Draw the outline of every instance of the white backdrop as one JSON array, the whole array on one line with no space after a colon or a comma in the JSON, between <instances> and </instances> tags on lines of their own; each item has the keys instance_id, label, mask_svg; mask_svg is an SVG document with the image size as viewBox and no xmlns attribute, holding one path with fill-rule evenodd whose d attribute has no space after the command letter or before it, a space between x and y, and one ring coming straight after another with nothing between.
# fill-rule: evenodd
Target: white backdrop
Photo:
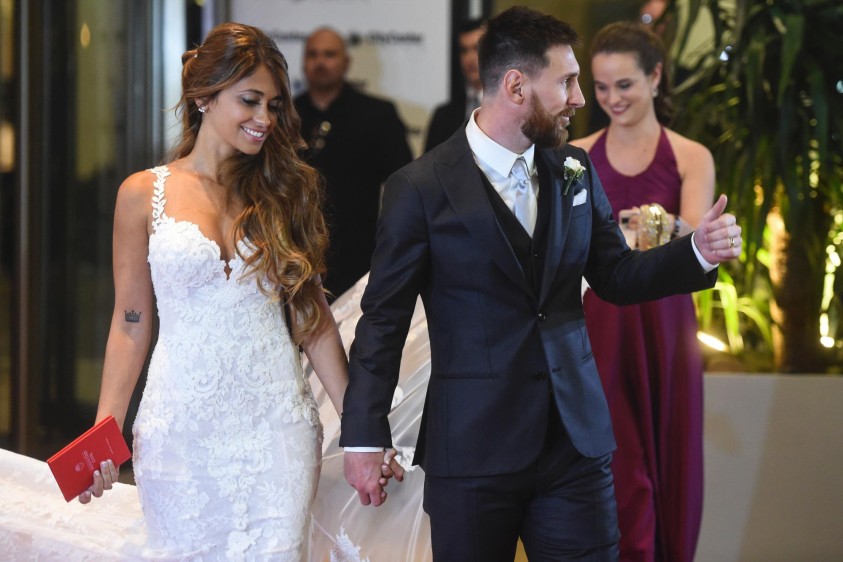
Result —
<instances>
[{"instance_id":1,"label":"white backdrop","mask_svg":"<svg viewBox=\"0 0 843 562\"><path fill-rule=\"evenodd\" d=\"M306 88L303 78L302 65L303 48L306 37L315 28L326 25L334 28L346 38L352 60L348 80L365 92L394 101L408 130L408 140L415 156L420 155L428 121L434 107L448 98L451 0L231 0L231 20L260 27L273 37L288 61L294 95Z\"/></svg>"}]
</instances>

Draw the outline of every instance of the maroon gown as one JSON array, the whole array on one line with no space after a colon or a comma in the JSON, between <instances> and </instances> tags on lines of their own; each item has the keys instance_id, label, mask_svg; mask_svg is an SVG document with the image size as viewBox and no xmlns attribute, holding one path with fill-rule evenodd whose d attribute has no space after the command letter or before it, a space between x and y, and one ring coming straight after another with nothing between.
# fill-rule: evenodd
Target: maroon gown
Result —
<instances>
[{"instance_id":1,"label":"maroon gown","mask_svg":"<svg viewBox=\"0 0 843 562\"><path fill-rule=\"evenodd\" d=\"M621 561L687 562L693 559L701 522L703 491L703 361L696 337L697 323L691 295L679 295L638 305L620 307L604 302L589 290L584 297L586 322L594 354L607 398L618 445L612 463L619 514ZM659 203L671 214L679 212L681 183L674 154L663 128L654 159L645 171L633 177L626 176L613 169L606 156L605 134L601 135L589 153L618 220L617 211L655 202Z\"/></svg>"}]
</instances>

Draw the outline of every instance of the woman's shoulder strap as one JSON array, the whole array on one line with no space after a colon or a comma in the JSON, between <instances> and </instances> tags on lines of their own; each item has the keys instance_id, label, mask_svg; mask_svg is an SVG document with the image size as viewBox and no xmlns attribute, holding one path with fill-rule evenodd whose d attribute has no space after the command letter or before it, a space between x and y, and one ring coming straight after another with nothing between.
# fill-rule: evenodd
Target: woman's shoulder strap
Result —
<instances>
[{"instance_id":1,"label":"woman's shoulder strap","mask_svg":"<svg viewBox=\"0 0 843 562\"><path fill-rule=\"evenodd\" d=\"M165 193L165 186L166 178L171 174L167 166L157 166L148 170L155 175L154 186L152 200L152 224L153 230L157 229L158 225L166 219L166 214L164 210L166 202Z\"/></svg>"}]
</instances>

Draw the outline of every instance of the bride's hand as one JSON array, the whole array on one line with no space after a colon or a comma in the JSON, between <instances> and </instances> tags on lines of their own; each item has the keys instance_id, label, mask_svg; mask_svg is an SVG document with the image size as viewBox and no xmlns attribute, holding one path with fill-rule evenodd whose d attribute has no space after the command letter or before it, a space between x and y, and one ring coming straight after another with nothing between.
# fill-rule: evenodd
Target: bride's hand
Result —
<instances>
[{"instance_id":1,"label":"bride's hand","mask_svg":"<svg viewBox=\"0 0 843 562\"><path fill-rule=\"evenodd\" d=\"M100 470L94 472L94 481L91 487L79 495L78 499L81 504L88 504L91 500L92 496L98 498L102 496L105 490L111 490L114 483L118 481L119 469L114 465L112 460L110 459L101 463Z\"/></svg>"},{"instance_id":2,"label":"bride's hand","mask_svg":"<svg viewBox=\"0 0 843 562\"><path fill-rule=\"evenodd\" d=\"M404 478L404 469L395 459L397 452L395 448L389 448L384 455L384 463L381 468L382 476L383 476L380 480L381 485L385 486L390 478L394 477L398 482L402 482Z\"/></svg>"}]
</instances>

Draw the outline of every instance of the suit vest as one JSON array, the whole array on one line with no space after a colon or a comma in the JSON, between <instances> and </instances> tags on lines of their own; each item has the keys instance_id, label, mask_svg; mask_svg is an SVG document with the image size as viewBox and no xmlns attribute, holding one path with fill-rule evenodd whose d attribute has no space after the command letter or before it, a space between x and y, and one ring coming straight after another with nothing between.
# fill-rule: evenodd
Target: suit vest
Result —
<instances>
[{"instance_id":1,"label":"suit vest","mask_svg":"<svg viewBox=\"0 0 843 562\"><path fill-rule=\"evenodd\" d=\"M490 202L495 213L497 221L519 263L527 281L527 286L532 289L534 298L538 299L541 289L541 283L547 244L547 232L550 214L550 207L549 203L550 189L540 187L537 203L537 216L533 236L529 236L514 214L506 205L500 196L483 173L480 173ZM542 167L536 159L539 185L550 186L550 181Z\"/></svg>"}]
</instances>

